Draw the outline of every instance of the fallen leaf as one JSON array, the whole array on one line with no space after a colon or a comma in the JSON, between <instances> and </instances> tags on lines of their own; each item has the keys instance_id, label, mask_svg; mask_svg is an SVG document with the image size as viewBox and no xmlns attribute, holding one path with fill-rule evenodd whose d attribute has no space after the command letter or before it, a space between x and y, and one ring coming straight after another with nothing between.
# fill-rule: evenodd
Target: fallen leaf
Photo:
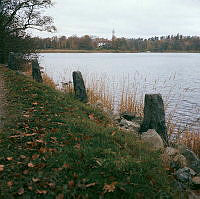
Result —
<instances>
[{"instance_id":1,"label":"fallen leaf","mask_svg":"<svg viewBox=\"0 0 200 199\"><path fill-rule=\"evenodd\" d=\"M9 138L17 138L22 136L20 135L16 135L12 136L9 136Z\"/></svg>"},{"instance_id":2,"label":"fallen leaf","mask_svg":"<svg viewBox=\"0 0 200 199\"><path fill-rule=\"evenodd\" d=\"M103 189L104 189L105 192L114 192L115 188L115 186L117 183L118 182L113 182L110 184L105 184Z\"/></svg>"},{"instance_id":3,"label":"fallen leaf","mask_svg":"<svg viewBox=\"0 0 200 199\"><path fill-rule=\"evenodd\" d=\"M76 180L78 177L78 176L75 172L73 175Z\"/></svg>"},{"instance_id":4,"label":"fallen leaf","mask_svg":"<svg viewBox=\"0 0 200 199\"><path fill-rule=\"evenodd\" d=\"M54 133L58 131L58 129L56 128L52 128L51 131L52 132Z\"/></svg>"},{"instance_id":5,"label":"fallen leaf","mask_svg":"<svg viewBox=\"0 0 200 199\"><path fill-rule=\"evenodd\" d=\"M8 181L7 184L9 187L13 186L14 182L13 184L13 181Z\"/></svg>"},{"instance_id":6,"label":"fallen leaf","mask_svg":"<svg viewBox=\"0 0 200 199\"><path fill-rule=\"evenodd\" d=\"M27 142L28 145L30 145L34 146L36 144L33 142Z\"/></svg>"},{"instance_id":7,"label":"fallen leaf","mask_svg":"<svg viewBox=\"0 0 200 199\"><path fill-rule=\"evenodd\" d=\"M66 163L63 165L63 168L70 168L70 165Z\"/></svg>"},{"instance_id":8,"label":"fallen leaf","mask_svg":"<svg viewBox=\"0 0 200 199\"><path fill-rule=\"evenodd\" d=\"M68 182L69 189L70 187L71 189L74 185L74 181L72 180Z\"/></svg>"},{"instance_id":9,"label":"fallen leaf","mask_svg":"<svg viewBox=\"0 0 200 199\"><path fill-rule=\"evenodd\" d=\"M55 183L47 183L50 188L55 188Z\"/></svg>"},{"instance_id":10,"label":"fallen leaf","mask_svg":"<svg viewBox=\"0 0 200 199\"><path fill-rule=\"evenodd\" d=\"M28 186L28 189L32 191L33 190L32 186Z\"/></svg>"},{"instance_id":11,"label":"fallen leaf","mask_svg":"<svg viewBox=\"0 0 200 199\"><path fill-rule=\"evenodd\" d=\"M80 150L81 145L79 144L77 144L73 147L75 148L79 150Z\"/></svg>"},{"instance_id":12,"label":"fallen leaf","mask_svg":"<svg viewBox=\"0 0 200 199\"><path fill-rule=\"evenodd\" d=\"M94 120L95 118L94 119L94 114L91 114L88 116L90 120Z\"/></svg>"},{"instance_id":13,"label":"fallen leaf","mask_svg":"<svg viewBox=\"0 0 200 199\"><path fill-rule=\"evenodd\" d=\"M113 131L111 135L114 136L116 133L116 131Z\"/></svg>"},{"instance_id":14,"label":"fallen leaf","mask_svg":"<svg viewBox=\"0 0 200 199\"><path fill-rule=\"evenodd\" d=\"M56 199L64 199L64 194L60 194L56 196Z\"/></svg>"},{"instance_id":15,"label":"fallen leaf","mask_svg":"<svg viewBox=\"0 0 200 199\"><path fill-rule=\"evenodd\" d=\"M25 159L27 157L24 155L20 155L20 156L21 159Z\"/></svg>"},{"instance_id":16,"label":"fallen leaf","mask_svg":"<svg viewBox=\"0 0 200 199\"><path fill-rule=\"evenodd\" d=\"M3 171L4 169L4 165L0 165L0 171Z\"/></svg>"},{"instance_id":17,"label":"fallen leaf","mask_svg":"<svg viewBox=\"0 0 200 199\"><path fill-rule=\"evenodd\" d=\"M44 143L44 141L40 139L35 141L38 143Z\"/></svg>"},{"instance_id":18,"label":"fallen leaf","mask_svg":"<svg viewBox=\"0 0 200 199\"><path fill-rule=\"evenodd\" d=\"M23 134L24 137L30 137L36 135L36 133L31 133L33 134Z\"/></svg>"},{"instance_id":19,"label":"fallen leaf","mask_svg":"<svg viewBox=\"0 0 200 199\"><path fill-rule=\"evenodd\" d=\"M30 117L30 115L24 114L23 117L28 118Z\"/></svg>"},{"instance_id":20,"label":"fallen leaf","mask_svg":"<svg viewBox=\"0 0 200 199\"><path fill-rule=\"evenodd\" d=\"M95 182L93 183L91 183L84 186L87 188L97 185L96 184L96 182Z\"/></svg>"},{"instance_id":21,"label":"fallen leaf","mask_svg":"<svg viewBox=\"0 0 200 199\"><path fill-rule=\"evenodd\" d=\"M47 152L47 148L45 148L41 147L39 150L40 153L46 153Z\"/></svg>"},{"instance_id":22,"label":"fallen leaf","mask_svg":"<svg viewBox=\"0 0 200 199\"><path fill-rule=\"evenodd\" d=\"M50 137L52 140L57 141L57 138L55 137Z\"/></svg>"},{"instance_id":23,"label":"fallen leaf","mask_svg":"<svg viewBox=\"0 0 200 199\"><path fill-rule=\"evenodd\" d=\"M32 178L32 181L35 182L39 182L41 180L38 178Z\"/></svg>"},{"instance_id":24,"label":"fallen leaf","mask_svg":"<svg viewBox=\"0 0 200 199\"><path fill-rule=\"evenodd\" d=\"M30 162L29 164L28 162L28 167L33 168L34 166L34 164Z\"/></svg>"},{"instance_id":25,"label":"fallen leaf","mask_svg":"<svg viewBox=\"0 0 200 199\"><path fill-rule=\"evenodd\" d=\"M47 191L45 190L36 190L36 193L39 194L47 194Z\"/></svg>"},{"instance_id":26,"label":"fallen leaf","mask_svg":"<svg viewBox=\"0 0 200 199\"><path fill-rule=\"evenodd\" d=\"M63 170L63 168L53 168L54 171L59 171Z\"/></svg>"},{"instance_id":27,"label":"fallen leaf","mask_svg":"<svg viewBox=\"0 0 200 199\"><path fill-rule=\"evenodd\" d=\"M39 154L34 154L33 156L32 154L32 159L35 160L35 159L39 158Z\"/></svg>"},{"instance_id":28,"label":"fallen leaf","mask_svg":"<svg viewBox=\"0 0 200 199\"><path fill-rule=\"evenodd\" d=\"M32 105L38 105L38 102L33 102Z\"/></svg>"},{"instance_id":29,"label":"fallen leaf","mask_svg":"<svg viewBox=\"0 0 200 199\"><path fill-rule=\"evenodd\" d=\"M51 152L57 152L57 149L53 148L49 148L48 151Z\"/></svg>"},{"instance_id":30,"label":"fallen leaf","mask_svg":"<svg viewBox=\"0 0 200 199\"><path fill-rule=\"evenodd\" d=\"M20 177L20 174L19 173L15 173L14 176L16 177Z\"/></svg>"},{"instance_id":31,"label":"fallen leaf","mask_svg":"<svg viewBox=\"0 0 200 199\"><path fill-rule=\"evenodd\" d=\"M24 188L20 188L18 191L18 195L20 195L24 194Z\"/></svg>"},{"instance_id":32,"label":"fallen leaf","mask_svg":"<svg viewBox=\"0 0 200 199\"><path fill-rule=\"evenodd\" d=\"M39 163L41 164L37 164L37 168L41 168L39 169L46 167L46 164L44 163Z\"/></svg>"},{"instance_id":33,"label":"fallen leaf","mask_svg":"<svg viewBox=\"0 0 200 199\"><path fill-rule=\"evenodd\" d=\"M26 175L30 172L28 170L24 170L23 173L25 175Z\"/></svg>"},{"instance_id":34,"label":"fallen leaf","mask_svg":"<svg viewBox=\"0 0 200 199\"><path fill-rule=\"evenodd\" d=\"M12 161L13 159L13 157L8 157L6 158L8 161Z\"/></svg>"}]
</instances>

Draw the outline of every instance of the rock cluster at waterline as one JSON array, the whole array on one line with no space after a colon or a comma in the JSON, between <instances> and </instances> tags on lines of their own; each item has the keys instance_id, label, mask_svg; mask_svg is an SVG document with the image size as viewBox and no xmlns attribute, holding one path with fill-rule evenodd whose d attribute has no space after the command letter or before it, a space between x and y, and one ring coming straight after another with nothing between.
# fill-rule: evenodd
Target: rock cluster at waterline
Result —
<instances>
[{"instance_id":1,"label":"rock cluster at waterline","mask_svg":"<svg viewBox=\"0 0 200 199\"><path fill-rule=\"evenodd\" d=\"M186 190L190 190L190 195L194 198L196 197L194 192L192 190L200 189L200 160L194 152L188 149L182 145L177 145L174 147L168 147L164 148L163 138L157 133L155 129L149 129L141 134L138 133L140 126L143 120L132 113L127 112L120 114L113 114L113 111L108 109L104 107L100 100L96 104L92 104L93 108L98 108L105 112L113 121L119 128L125 131L129 131L140 137L142 141L148 144L150 149L155 150L159 150L163 151L162 157L165 168L168 170L170 175L173 175L176 180L176 186L179 187L180 191Z\"/></svg>"},{"instance_id":2,"label":"rock cluster at waterline","mask_svg":"<svg viewBox=\"0 0 200 199\"><path fill-rule=\"evenodd\" d=\"M162 155L162 158L166 168L168 168L170 173L176 178L178 187L182 190L189 189L187 188L196 189L200 189L200 161L196 154L182 145L178 145L173 148L171 147L167 147Z\"/></svg>"}]
</instances>

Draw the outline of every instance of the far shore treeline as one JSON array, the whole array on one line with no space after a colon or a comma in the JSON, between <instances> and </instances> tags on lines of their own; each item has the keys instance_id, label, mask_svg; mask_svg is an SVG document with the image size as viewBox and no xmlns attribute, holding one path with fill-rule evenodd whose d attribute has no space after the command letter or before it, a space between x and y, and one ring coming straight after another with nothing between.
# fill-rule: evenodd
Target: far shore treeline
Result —
<instances>
[{"instance_id":1,"label":"far shore treeline","mask_svg":"<svg viewBox=\"0 0 200 199\"><path fill-rule=\"evenodd\" d=\"M81 37L75 36L68 37L64 36L60 37L42 38L37 37L33 38L35 44L37 49L41 49L45 50L52 49L78 50L116 50L123 51L144 52L148 51L155 52L174 52L178 51L189 52L200 52L200 37L196 36L185 36L179 34L175 35L171 35L158 37L152 37L147 39L143 38L118 38L114 36L110 39L93 37L88 35L85 35Z\"/></svg>"}]
</instances>

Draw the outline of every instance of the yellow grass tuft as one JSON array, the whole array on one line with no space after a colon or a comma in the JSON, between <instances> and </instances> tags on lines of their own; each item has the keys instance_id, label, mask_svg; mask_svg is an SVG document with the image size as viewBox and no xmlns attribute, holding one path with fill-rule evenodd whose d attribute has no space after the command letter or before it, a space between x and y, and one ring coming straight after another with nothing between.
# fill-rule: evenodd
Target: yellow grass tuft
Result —
<instances>
[{"instance_id":1,"label":"yellow grass tuft","mask_svg":"<svg viewBox=\"0 0 200 199\"><path fill-rule=\"evenodd\" d=\"M100 100L104 107L110 110L114 109L121 113L127 111L135 114L141 117L143 116L144 102L144 95L142 87L136 79L135 80L134 84L132 84L130 88L126 86L129 84L129 79L124 78L122 82L122 89L119 101L116 102L115 90L117 86L112 88L109 84L110 80L106 75L102 76L96 75L95 74L91 75L83 75L87 91L89 103L94 104ZM180 130L177 124L174 120L174 116L178 107L178 103L171 112L166 115L166 119L168 130L169 136L174 138L174 141L178 143L183 144L193 150L196 154L200 156L200 132L194 132L192 126L188 129L183 131ZM70 93L74 93L73 85L71 81L65 79L61 89L63 92ZM169 92L166 96L163 96L164 101L166 110L170 106L169 101L173 94L173 89L171 88ZM54 88L56 87L52 79L47 76L47 74L43 74L43 79L46 84ZM155 92L159 92L156 87L156 83L159 81L155 81L153 87L155 90ZM167 82L163 83L163 88L165 87ZM169 79L171 82L173 78L170 77ZM174 136L175 131L178 136ZM182 98L180 95L180 101Z\"/></svg>"},{"instance_id":2,"label":"yellow grass tuft","mask_svg":"<svg viewBox=\"0 0 200 199\"><path fill-rule=\"evenodd\" d=\"M43 83L54 89L56 89L56 85L53 79L50 77L45 73L42 74L43 82Z\"/></svg>"},{"instance_id":3,"label":"yellow grass tuft","mask_svg":"<svg viewBox=\"0 0 200 199\"><path fill-rule=\"evenodd\" d=\"M198 132L192 131L188 129L189 130L185 131L179 139L179 141L178 139L179 143L183 144L189 148L193 150L191 151L194 151L200 158L200 132Z\"/></svg>"}]
</instances>

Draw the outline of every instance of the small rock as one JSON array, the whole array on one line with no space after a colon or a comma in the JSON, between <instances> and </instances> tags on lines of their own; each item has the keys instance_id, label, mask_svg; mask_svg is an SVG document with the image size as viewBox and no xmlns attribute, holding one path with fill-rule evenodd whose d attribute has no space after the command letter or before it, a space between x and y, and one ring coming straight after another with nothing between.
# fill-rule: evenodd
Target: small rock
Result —
<instances>
[{"instance_id":1,"label":"small rock","mask_svg":"<svg viewBox=\"0 0 200 199\"><path fill-rule=\"evenodd\" d=\"M187 160L188 165L189 165L190 167L191 163L195 162L199 160L196 154L192 151L188 149L185 149L179 152L183 155L184 155Z\"/></svg>"},{"instance_id":2,"label":"small rock","mask_svg":"<svg viewBox=\"0 0 200 199\"><path fill-rule=\"evenodd\" d=\"M176 156L174 155L178 154L178 150L174 148L170 147L168 147L165 149L165 153L170 156Z\"/></svg>"},{"instance_id":3,"label":"small rock","mask_svg":"<svg viewBox=\"0 0 200 199\"><path fill-rule=\"evenodd\" d=\"M177 170L175 174L177 179L178 180L183 183L191 183L192 179L192 176L196 174L193 170L187 167L183 168L182 168L178 170Z\"/></svg>"},{"instance_id":4,"label":"small rock","mask_svg":"<svg viewBox=\"0 0 200 199\"><path fill-rule=\"evenodd\" d=\"M120 126L128 127L128 125L127 120L123 119L121 119L120 124Z\"/></svg>"},{"instance_id":5,"label":"small rock","mask_svg":"<svg viewBox=\"0 0 200 199\"><path fill-rule=\"evenodd\" d=\"M148 143L152 148L154 150L155 150L159 149L164 148L164 144L162 139L158 133L153 129L150 129L146 132L142 133L141 138L144 142Z\"/></svg>"},{"instance_id":6,"label":"small rock","mask_svg":"<svg viewBox=\"0 0 200 199\"><path fill-rule=\"evenodd\" d=\"M121 114L121 117L129 121L130 121L134 120L136 116L135 115L135 114L129 112L125 112Z\"/></svg>"},{"instance_id":7,"label":"small rock","mask_svg":"<svg viewBox=\"0 0 200 199\"><path fill-rule=\"evenodd\" d=\"M122 118L120 122L120 126L124 126L125 128L129 128L131 130L141 127L140 126L138 123L129 121Z\"/></svg>"},{"instance_id":8,"label":"small rock","mask_svg":"<svg viewBox=\"0 0 200 199\"><path fill-rule=\"evenodd\" d=\"M190 168L191 168L196 172L199 174L200 174L200 160L196 161L195 161L190 164Z\"/></svg>"},{"instance_id":9,"label":"small rock","mask_svg":"<svg viewBox=\"0 0 200 199\"><path fill-rule=\"evenodd\" d=\"M173 158L173 161L177 163L180 167L181 168L188 166L187 165L187 161L185 157L183 155L179 154L177 155Z\"/></svg>"},{"instance_id":10,"label":"small rock","mask_svg":"<svg viewBox=\"0 0 200 199\"><path fill-rule=\"evenodd\" d=\"M188 199L199 199L200 197L199 193L198 195L193 191L189 190L188 193Z\"/></svg>"},{"instance_id":11,"label":"small rock","mask_svg":"<svg viewBox=\"0 0 200 199\"><path fill-rule=\"evenodd\" d=\"M119 122L120 122L121 118L119 114L114 114L112 117L113 120Z\"/></svg>"},{"instance_id":12,"label":"small rock","mask_svg":"<svg viewBox=\"0 0 200 199\"><path fill-rule=\"evenodd\" d=\"M192 180L193 188L196 188L194 189L199 188L200 188L200 176L195 176L197 177L193 177Z\"/></svg>"},{"instance_id":13,"label":"small rock","mask_svg":"<svg viewBox=\"0 0 200 199\"><path fill-rule=\"evenodd\" d=\"M140 124L139 124L136 122L130 122L129 120L130 127L137 129L140 128Z\"/></svg>"},{"instance_id":14,"label":"small rock","mask_svg":"<svg viewBox=\"0 0 200 199\"><path fill-rule=\"evenodd\" d=\"M174 189L179 191L180 193L186 189L188 187L186 185L182 183L177 180L175 180L172 185L173 185L173 187Z\"/></svg>"},{"instance_id":15,"label":"small rock","mask_svg":"<svg viewBox=\"0 0 200 199\"><path fill-rule=\"evenodd\" d=\"M178 154L178 150L172 147L166 147L163 154L162 155L162 159L165 166L165 167L169 167L173 169L177 169L176 170L180 168L180 164L176 164L178 163L174 161L173 158Z\"/></svg>"}]
</instances>

